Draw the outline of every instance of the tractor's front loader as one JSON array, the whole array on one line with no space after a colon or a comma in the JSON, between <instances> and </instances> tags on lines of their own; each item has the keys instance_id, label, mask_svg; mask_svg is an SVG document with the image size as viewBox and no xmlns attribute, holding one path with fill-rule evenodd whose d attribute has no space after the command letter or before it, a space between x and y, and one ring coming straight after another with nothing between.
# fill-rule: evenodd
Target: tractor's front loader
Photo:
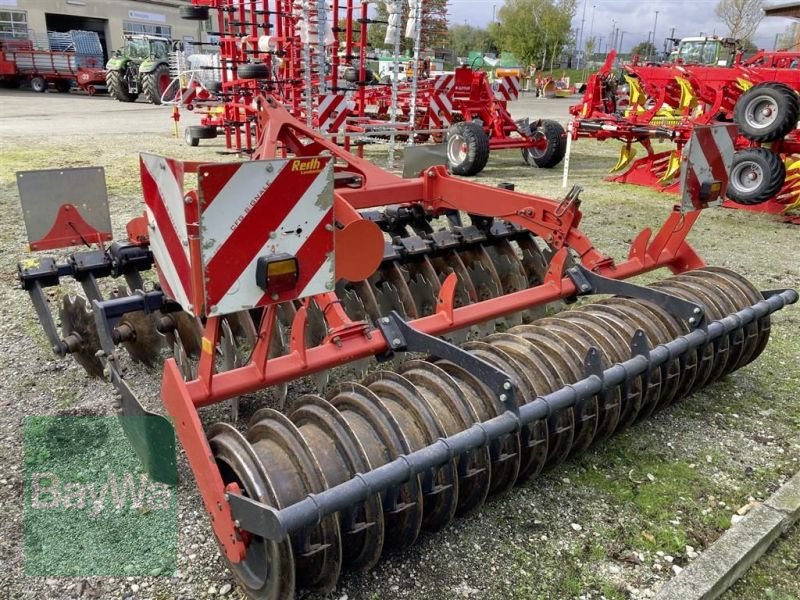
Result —
<instances>
[{"instance_id":1,"label":"tractor's front loader","mask_svg":"<svg viewBox=\"0 0 800 600\"><path fill-rule=\"evenodd\" d=\"M298 589L330 592L343 568L369 570L386 550L412 546L421 530L441 530L456 516L474 515L489 495L501 493L758 358L769 338L770 314L799 299L795 290L760 292L732 270L707 266L685 239L703 207L718 201L727 183L713 172L686 178L686 203L672 212L655 236L648 228L635 237L627 259L618 263L598 250L581 230L579 189L559 201L479 185L450 176L442 166L425 169L418 177L403 180L351 155L290 117L281 106L262 98L260 143L253 161L202 165L142 154L141 167L146 216L129 224L127 242L105 247L108 232L97 219L75 220L71 209L49 214L39 232L80 230L82 240L99 245L92 260L39 258L20 265L20 276L58 353L85 358L93 375L98 368L122 393L121 414L143 414L123 369L130 359L154 365L163 363L161 397L194 474L224 556L242 589L252 598L292 598ZM289 381L314 377L321 389L257 411L247 423L204 423L199 409L269 388L283 395ZM65 300L59 336L42 291L69 275L84 283L106 276L124 277L129 285L112 299L84 284L92 311ZM325 382L332 369L373 359L393 361L359 378L341 377ZM612 296L540 319L545 305L595 294ZM674 275L645 287L624 280L665 266ZM144 431L134 441L143 456L159 455ZM143 287L141 275L155 265L159 285Z\"/></svg>"}]
</instances>

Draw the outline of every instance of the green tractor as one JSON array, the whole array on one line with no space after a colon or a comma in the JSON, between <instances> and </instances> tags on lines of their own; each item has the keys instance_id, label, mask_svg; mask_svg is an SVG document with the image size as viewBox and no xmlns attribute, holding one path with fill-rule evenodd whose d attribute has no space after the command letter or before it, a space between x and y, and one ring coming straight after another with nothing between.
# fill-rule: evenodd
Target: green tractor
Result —
<instances>
[{"instance_id":1,"label":"green tractor","mask_svg":"<svg viewBox=\"0 0 800 600\"><path fill-rule=\"evenodd\" d=\"M140 94L144 95L148 102L158 105L171 83L169 64L170 51L180 49L175 46L181 43L162 37L143 35L125 35L123 48L116 51L106 66L107 71L106 80L109 93L117 100L123 102L134 102Z\"/></svg>"}]
</instances>

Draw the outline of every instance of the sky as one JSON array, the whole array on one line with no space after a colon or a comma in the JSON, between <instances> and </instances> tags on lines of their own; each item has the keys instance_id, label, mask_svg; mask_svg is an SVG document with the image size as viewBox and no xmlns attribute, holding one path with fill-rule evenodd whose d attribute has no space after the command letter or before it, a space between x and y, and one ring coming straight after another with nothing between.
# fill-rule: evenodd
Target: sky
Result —
<instances>
[{"instance_id":1,"label":"sky","mask_svg":"<svg viewBox=\"0 0 800 600\"><path fill-rule=\"evenodd\" d=\"M573 28L580 30L586 5L583 39L593 36L599 38L598 50L604 49L616 21L618 27L624 32L621 51L628 51L637 43L648 40L648 33L652 32L657 10L656 38L658 47L663 48L664 38L669 37L673 27L676 37L717 34L727 35L727 28L719 22L713 12L718 0L579 0ZM492 19L494 9L500 10L503 0L449 0L449 17L451 25L466 22L473 25L486 26ZM792 21L786 18L766 17L762 21L752 41L760 48L773 49L776 34L781 34Z\"/></svg>"}]
</instances>

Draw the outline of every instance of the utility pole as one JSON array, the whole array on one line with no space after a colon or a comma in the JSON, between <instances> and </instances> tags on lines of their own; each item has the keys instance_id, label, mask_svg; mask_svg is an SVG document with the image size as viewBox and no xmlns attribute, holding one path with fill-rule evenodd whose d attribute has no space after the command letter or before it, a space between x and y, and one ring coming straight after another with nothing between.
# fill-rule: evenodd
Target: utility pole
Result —
<instances>
[{"instance_id":1,"label":"utility pole","mask_svg":"<svg viewBox=\"0 0 800 600\"><path fill-rule=\"evenodd\" d=\"M585 22L587 4L587 0L584 0L583 5L583 9L580 32L578 36L577 53L580 56L581 51L583 47L582 43L583 41L583 37ZM578 68L580 68L580 63L582 62L579 57Z\"/></svg>"},{"instance_id":2,"label":"utility pole","mask_svg":"<svg viewBox=\"0 0 800 600\"><path fill-rule=\"evenodd\" d=\"M622 55L623 51L623 43L625 31L621 31L620 33L619 44L619 50L620 56Z\"/></svg>"},{"instance_id":3,"label":"utility pole","mask_svg":"<svg viewBox=\"0 0 800 600\"><path fill-rule=\"evenodd\" d=\"M656 32L657 28L659 11L657 9L655 12L655 16L653 30L652 48L657 48L656 45ZM648 49L648 56L649 54L649 47Z\"/></svg>"},{"instance_id":4,"label":"utility pole","mask_svg":"<svg viewBox=\"0 0 800 600\"><path fill-rule=\"evenodd\" d=\"M496 21L496 3L494 3L493 6L492 23L495 23Z\"/></svg>"}]
</instances>

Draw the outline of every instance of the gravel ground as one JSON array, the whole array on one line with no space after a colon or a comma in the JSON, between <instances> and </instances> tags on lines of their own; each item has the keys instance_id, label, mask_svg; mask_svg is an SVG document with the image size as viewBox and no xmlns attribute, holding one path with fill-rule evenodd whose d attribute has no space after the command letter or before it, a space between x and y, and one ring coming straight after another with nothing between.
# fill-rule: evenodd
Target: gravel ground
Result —
<instances>
[{"instance_id":1,"label":"gravel ground","mask_svg":"<svg viewBox=\"0 0 800 600\"><path fill-rule=\"evenodd\" d=\"M767 497L800 467L800 418L796 405L800 379L800 311L794 306L774 317L773 339L761 359L718 384L632 428L584 456L487 503L477 516L457 521L440 534L424 535L413 549L385 558L370 574L345 573L331 598L594 598L646 598L727 529L742 507ZM239 595L218 553L202 504L183 457L179 456L179 568L171 577L82 579L25 577L22 550L22 421L25 416L62 414L111 415L112 386L86 377L74 361L55 359L48 349L27 297L16 287L16 262L25 256L24 232L14 179L15 170L67 166L105 166L115 230L121 237L126 220L142 212L136 152L149 151L186 159L219 159L217 145L190 149L169 136L169 112L161 111L164 127L153 132L153 108L125 116L104 98L71 100L84 119L87 109L93 116L88 133L73 133L72 113L63 113L65 134L54 120L49 135L27 136L26 123L39 132L50 96L12 96L28 117L0 119L0 201L5 208L0 215L0 336L0 407L0 499L6 518L0 521L0 598L201 598ZM765 215L720 209L706 211L689 238L708 262L739 270L764 290L798 285L800 278L800 230ZM643 189L606 183L601 178L615 161L616 145L581 141L573 149L571 180L584 186L582 227L599 249L621 260L632 238L645 226L659 227L676 198ZM494 155L478 181L489 185L512 180L519 190L551 197L562 196L561 172L523 168L517 152ZM769 587L789 598L800 596L795 552L786 559L775 560L768 571L741 583L729 598L761 598ZM129 377L145 404L157 408L159 372L130 366ZM532 114L541 107L565 115L564 104L527 100L513 110ZM270 398L244 398L242 420ZM225 417L224 407L203 411L206 425ZM141 118L146 135L129 131L131 118ZM294 384L289 394L309 389L308 381ZM379 163L386 155L372 149Z\"/></svg>"}]
</instances>

